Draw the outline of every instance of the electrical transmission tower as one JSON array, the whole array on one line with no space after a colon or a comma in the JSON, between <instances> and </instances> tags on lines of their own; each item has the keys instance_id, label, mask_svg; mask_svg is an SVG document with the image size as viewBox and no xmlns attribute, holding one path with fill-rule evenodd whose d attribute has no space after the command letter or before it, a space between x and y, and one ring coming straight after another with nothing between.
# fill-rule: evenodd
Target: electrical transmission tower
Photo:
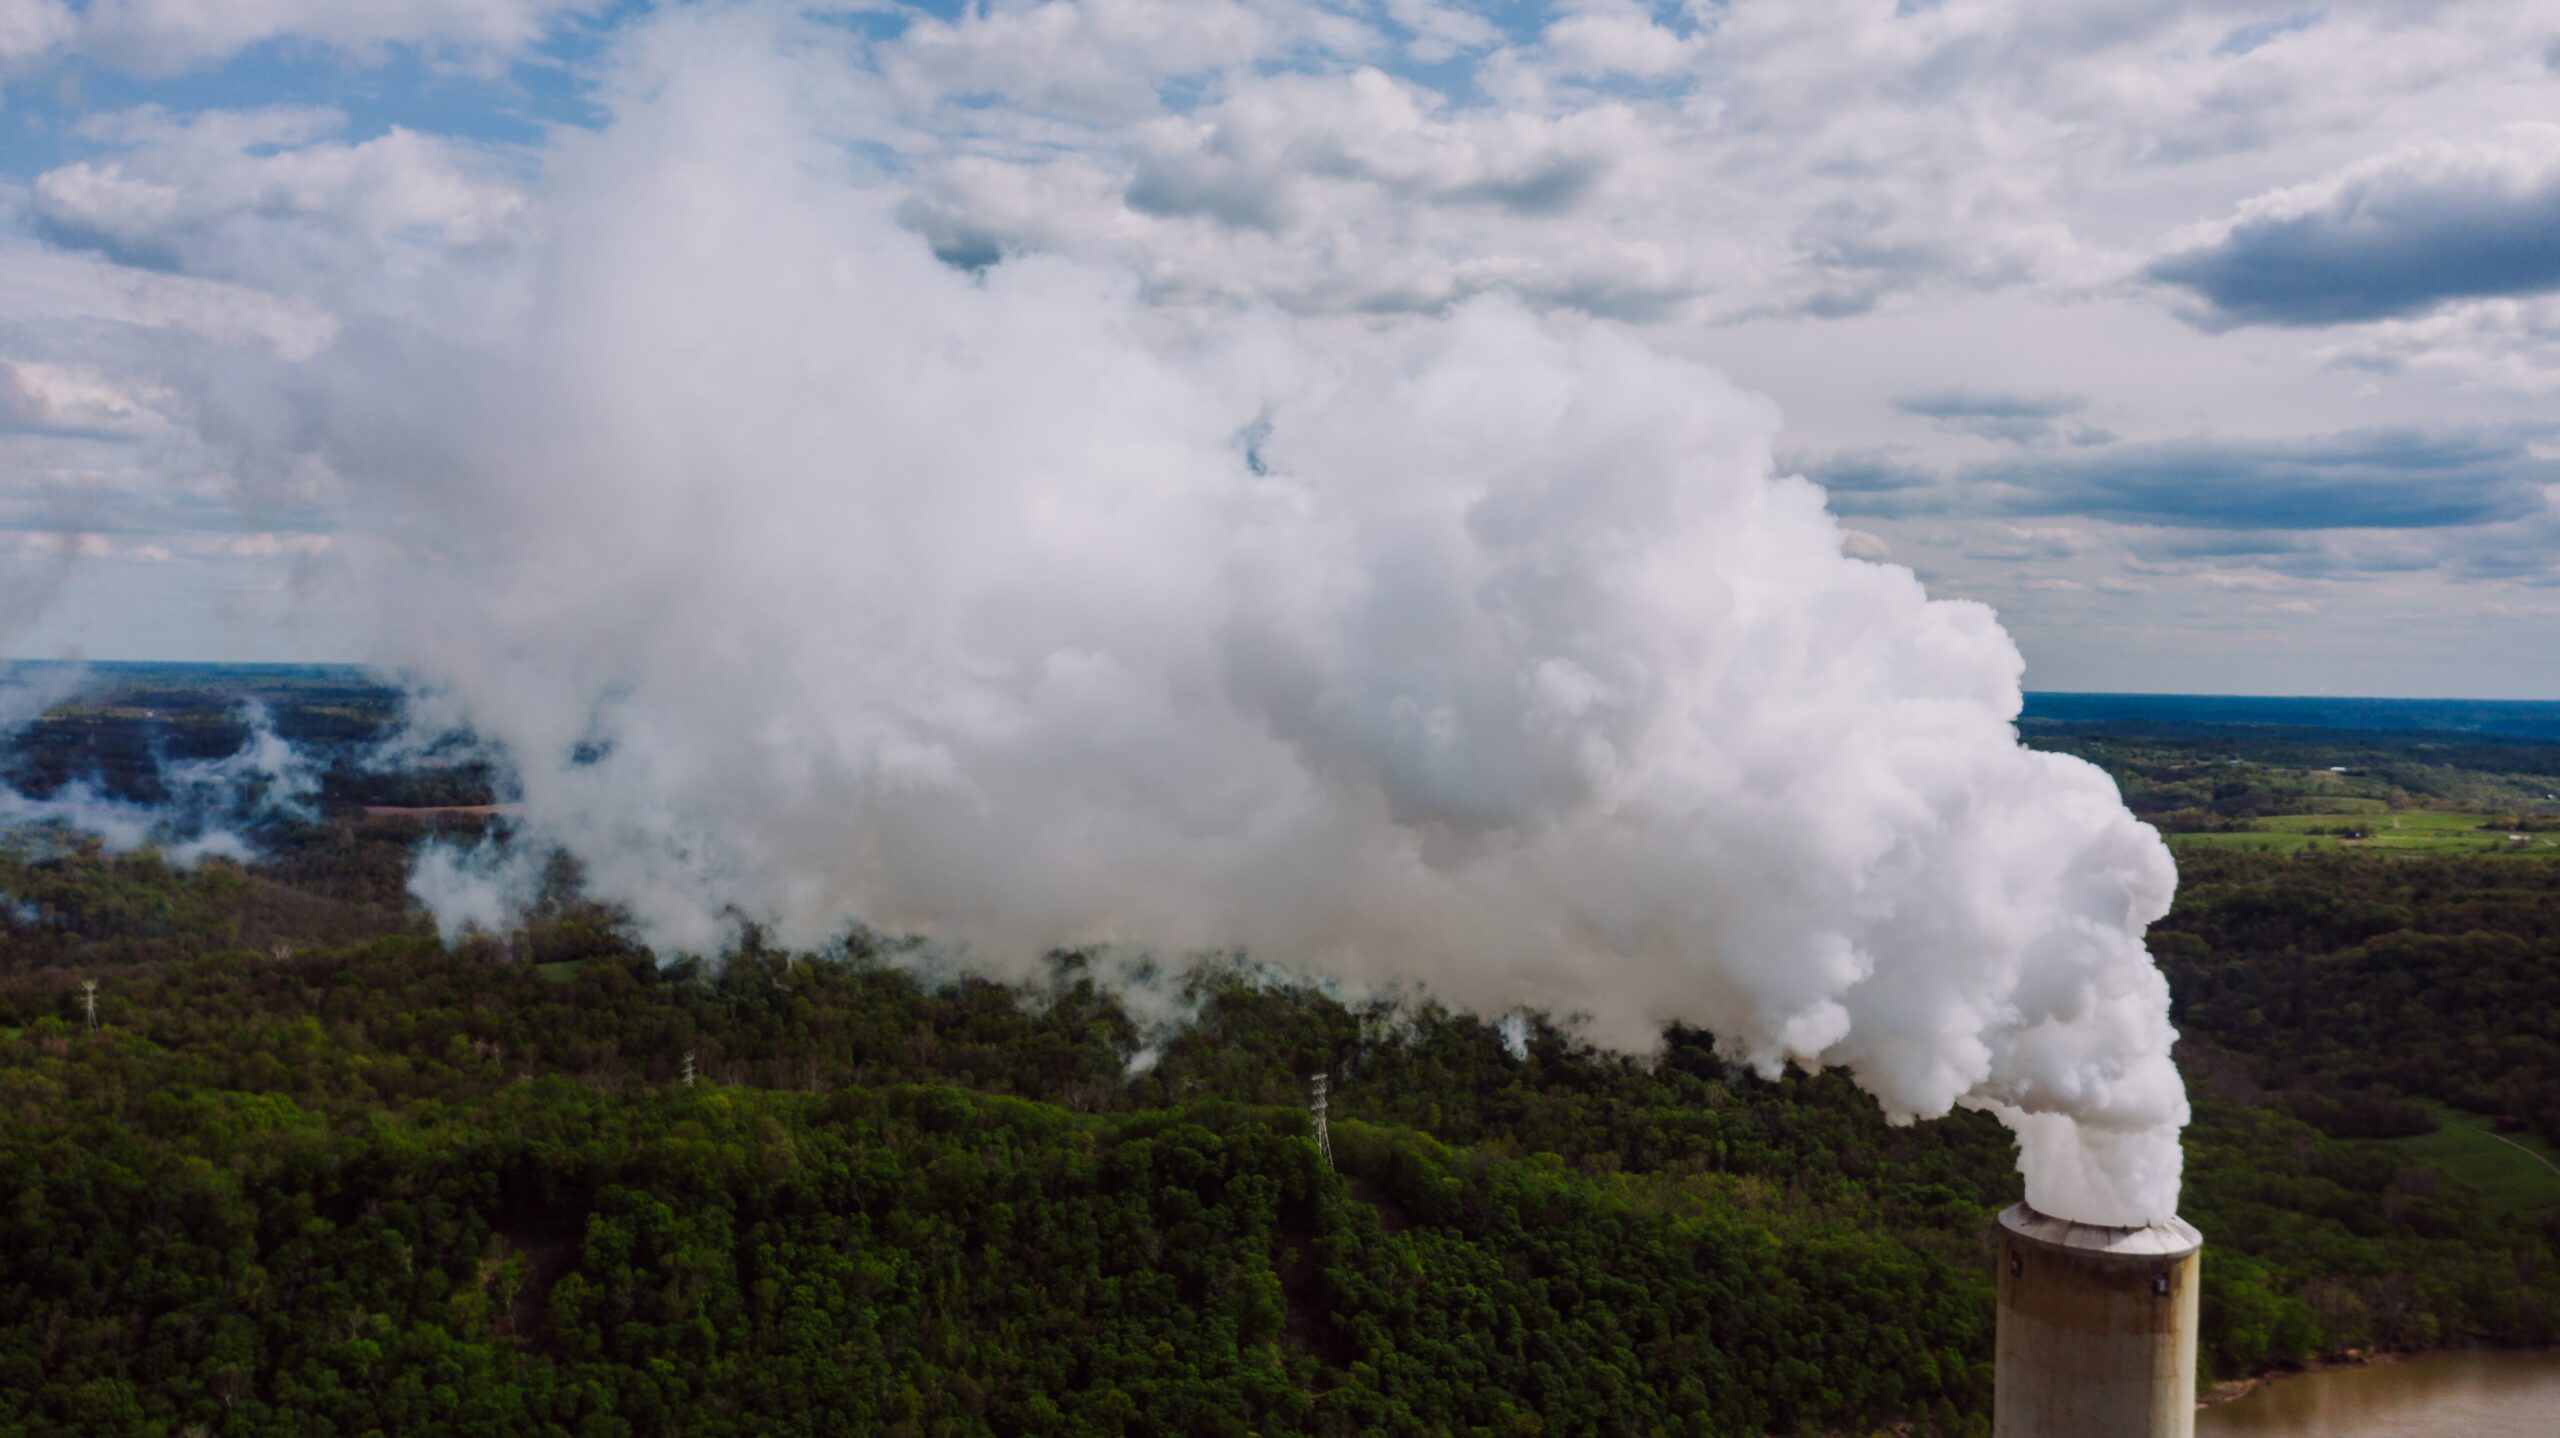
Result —
<instances>
[{"instance_id":1,"label":"electrical transmission tower","mask_svg":"<svg viewBox=\"0 0 2560 1438\"><path fill-rule=\"evenodd\" d=\"M1333 1167L1333 1155L1330 1143L1328 1117L1328 1074L1320 1072L1313 1076L1311 1087L1311 1112L1314 1136L1321 1157L1328 1170Z\"/></svg>"},{"instance_id":2,"label":"electrical transmission tower","mask_svg":"<svg viewBox=\"0 0 2560 1438\"><path fill-rule=\"evenodd\" d=\"M82 984L87 1025L90 1031L95 1032L98 1026L96 1002L96 996L98 985L96 980L84 980Z\"/></svg>"},{"instance_id":3,"label":"electrical transmission tower","mask_svg":"<svg viewBox=\"0 0 2560 1438\"><path fill-rule=\"evenodd\" d=\"M686 1050L683 1056L682 1081L685 1086L693 1086L696 1075L695 1050Z\"/></svg>"}]
</instances>

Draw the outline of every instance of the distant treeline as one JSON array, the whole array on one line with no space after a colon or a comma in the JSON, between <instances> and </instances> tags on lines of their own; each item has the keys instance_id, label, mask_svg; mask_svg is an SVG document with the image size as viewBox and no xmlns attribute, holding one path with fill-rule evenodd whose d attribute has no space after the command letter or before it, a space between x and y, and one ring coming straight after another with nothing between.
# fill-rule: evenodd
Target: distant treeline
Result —
<instances>
[{"instance_id":1,"label":"distant treeline","mask_svg":"<svg viewBox=\"0 0 2560 1438\"><path fill-rule=\"evenodd\" d=\"M2343 742L2389 742L2397 735L2428 739L2513 740L2560 745L2560 702L2346 697L2126 694L2029 691L2024 697L2021 726L2033 729L2109 728L2128 735L2138 733L2196 741L2227 740L2255 735L2277 742L2315 742L2324 731Z\"/></svg>"},{"instance_id":2,"label":"distant treeline","mask_svg":"<svg viewBox=\"0 0 2560 1438\"><path fill-rule=\"evenodd\" d=\"M2418 731L2354 732L2303 730L2290 735L2255 729L2218 729L2199 734L2168 726L2021 722L2021 734L2033 746L2076 755L2108 769L2134 812L2168 832L2218 831L2247 827L2250 820L2279 815L2328 813L2352 807L2452 809L2560 817L2560 744Z\"/></svg>"}]
</instances>

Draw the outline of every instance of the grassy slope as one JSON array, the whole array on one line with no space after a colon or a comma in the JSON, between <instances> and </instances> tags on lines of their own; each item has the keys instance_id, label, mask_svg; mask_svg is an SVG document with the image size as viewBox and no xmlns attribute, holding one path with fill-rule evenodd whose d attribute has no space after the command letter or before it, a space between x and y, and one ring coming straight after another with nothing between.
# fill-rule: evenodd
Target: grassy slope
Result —
<instances>
[{"instance_id":1,"label":"grassy slope","mask_svg":"<svg viewBox=\"0 0 2560 1438\"><path fill-rule=\"evenodd\" d=\"M2560 1204L2560 1154L2531 1133L2496 1134L2491 1117L2467 1113L2444 1105L2428 1103L2443 1126L2433 1133L2388 1141L2395 1150L2478 1190L2485 1199L2508 1212L2526 1213Z\"/></svg>"}]
</instances>

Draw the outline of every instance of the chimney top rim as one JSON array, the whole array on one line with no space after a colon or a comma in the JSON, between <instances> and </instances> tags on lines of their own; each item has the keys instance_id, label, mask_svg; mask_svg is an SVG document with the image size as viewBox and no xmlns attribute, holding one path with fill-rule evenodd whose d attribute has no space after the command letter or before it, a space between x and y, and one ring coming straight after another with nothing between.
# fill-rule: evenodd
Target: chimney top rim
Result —
<instances>
[{"instance_id":1,"label":"chimney top rim","mask_svg":"<svg viewBox=\"0 0 2560 1438\"><path fill-rule=\"evenodd\" d=\"M2200 1250L2203 1235L2191 1225L2174 1216L2151 1224L2135 1226L2113 1226L2084 1223L2041 1213L2022 1201L2005 1210L1999 1218L2002 1228L2045 1246L2097 1256L2132 1258L2179 1258Z\"/></svg>"}]
</instances>

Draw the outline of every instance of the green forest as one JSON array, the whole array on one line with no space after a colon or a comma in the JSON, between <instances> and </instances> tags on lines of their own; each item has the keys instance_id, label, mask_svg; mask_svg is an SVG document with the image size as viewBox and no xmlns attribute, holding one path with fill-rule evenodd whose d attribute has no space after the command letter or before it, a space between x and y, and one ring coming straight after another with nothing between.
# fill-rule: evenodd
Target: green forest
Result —
<instances>
[{"instance_id":1,"label":"green forest","mask_svg":"<svg viewBox=\"0 0 2560 1438\"><path fill-rule=\"evenodd\" d=\"M486 821L376 814L336 801L319 820L270 832L261 863L194 865L23 834L0 857L0 1434L1829 1434L1988 1431L1992 1217L2018 1193L2012 1144L1980 1114L1896 1128L1838 1074L1756 1078L1676 1028L1649 1062L1599 1052L1542 1019L1514 1032L1412 995L1353 1004L1238 962L1158 980L1179 1026L1141 1023L1087 955L1055 954L1038 980L1013 987L937 973L916 946L859 934L828 953L737 952L662 966L565 885L521 933L443 946L402 894L408 848L429 828ZM2222 1379L2351 1349L2560 1339L2560 1176L2526 1168L2560 1140L2560 864L2509 852L2261 851L2181 844L2181 900L2152 938L2171 983L2194 1106L2184 1213L2206 1233L2203 1364ZM1312 1141L1307 1084L1331 1077L1333 1166ZM2486 769L2432 802L2451 807L2521 785ZM2151 739L2141 753L2170 786L2181 740Z\"/></svg>"}]
</instances>

